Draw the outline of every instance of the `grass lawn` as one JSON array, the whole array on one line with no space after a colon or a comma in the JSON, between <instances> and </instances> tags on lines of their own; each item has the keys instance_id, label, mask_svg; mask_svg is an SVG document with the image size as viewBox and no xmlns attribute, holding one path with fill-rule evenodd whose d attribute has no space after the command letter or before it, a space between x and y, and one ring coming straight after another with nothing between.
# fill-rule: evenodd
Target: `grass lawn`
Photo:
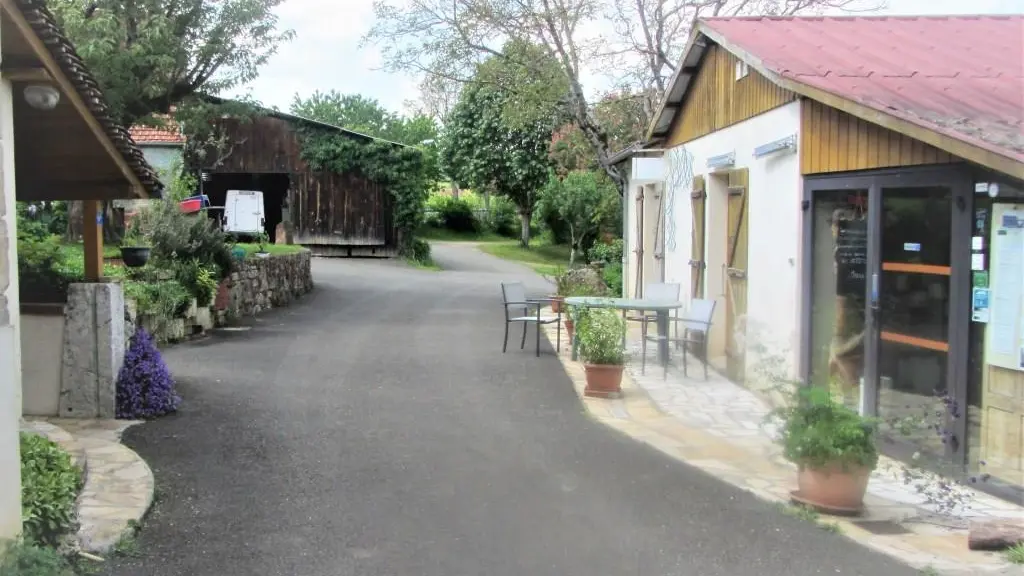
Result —
<instances>
[{"instance_id":1,"label":"grass lawn","mask_svg":"<svg viewBox=\"0 0 1024 576\"><path fill-rule=\"evenodd\" d=\"M495 242L508 240L508 238L490 232L476 233L460 233L448 230L429 227L424 227L415 235L419 238L430 241L454 241L477 242Z\"/></svg>"},{"instance_id":2,"label":"grass lawn","mask_svg":"<svg viewBox=\"0 0 1024 576\"><path fill-rule=\"evenodd\" d=\"M518 240L512 240L504 239L500 241L481 243L480 250L500 258L525 264L541 275L551 276L555 274L559 268L567 268L570 250L568 246L552 244L545 239L538 238L531 241L530 247L525 249L520 246Z\"/></svg>"},{"instance_id":3,"label":"grass lawn","mask_svg":"<svg viewBox=\"0 0 1024 576\"><path fill-rule=\"evenodd\" d=\"M273 255L278 255L293 254L301 252L304 248L300 245L274 244L264 244L264 250ZM243 248L248 256L259 252L260 247L258 243L238 243L237 246Z\"/></svg>"}]
</instances>

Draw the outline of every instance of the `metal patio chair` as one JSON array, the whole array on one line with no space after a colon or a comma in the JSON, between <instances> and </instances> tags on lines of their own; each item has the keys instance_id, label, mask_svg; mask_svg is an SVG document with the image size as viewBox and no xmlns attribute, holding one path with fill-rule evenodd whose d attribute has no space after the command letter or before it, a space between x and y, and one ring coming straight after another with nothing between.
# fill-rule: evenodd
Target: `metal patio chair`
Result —
<instances>
[{"instance_id":1,"label":"metal patio chair","mask_svg":"<svg viewBox=\"0 0 1024 576\"><path fill-rule=\"evenodd\" d=\"M683 354L683 368L684 376L687 376L687 358L688 344L695 344L703 365L704 379L708 378L708 368L707 356L708 336L712 323L716 304L715 300L699 299L693 299L687 311L683 317L669 319L677 323L677 338L669 340L682 344ZM642 363L642 373L645 368L646 358L646 337L643 344ZM683 337L678 337L678 328L683 329ZM668 366L666 361L664 367L666 377ZM655 336L652 340L658 340Z\"/></svg>"},{"instance_id":2,"label":"metal patio chair","mask_svg":"<svg viewBox=\"0 0 1024 576\"><path fill-rule=\"evenodd\" d=\"M539 356L540 337L541 325L556 323L556 352L560 352L560 336L562 315L560 310L555 316L541 315L541 309L554 300L549 298L527 298L525 287L521 282L501 282L505 320L505 331L503 345L503 353L506 353L510 324L517 322L523 322L523 330L520 348L524 350L528 324L534 323L536 327L536 356Z\"/></svg>"}]
</instances>

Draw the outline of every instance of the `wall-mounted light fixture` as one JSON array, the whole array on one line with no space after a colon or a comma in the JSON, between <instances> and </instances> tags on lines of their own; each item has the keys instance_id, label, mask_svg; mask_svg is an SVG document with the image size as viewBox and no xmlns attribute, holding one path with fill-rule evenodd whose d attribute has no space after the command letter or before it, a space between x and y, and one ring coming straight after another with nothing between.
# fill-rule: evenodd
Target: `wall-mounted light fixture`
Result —
<instances>
[{"instance_id":1,"label":"wall-mounted light fixture","mask_svg":"<svg viewBox=\"0 0 1024 576\"><path fill-rule=\"evenodd\" d=\"M762 145L755 148L753 154L756 159L774 153L786 150L796 151L797 139L795 134Z\"/></svg>"},{"instance_id":2,"label":"wall-mounted light fixture","mask_svg":"<svg viewBox=\"0 0 1024 576\"><path fill-rule=\"evenodd\" d=\"M716 169L732 167L735 163L735 152L730 152L730 153L714 156L707 159L707 167L710 169Z\"/></svg>"},{"instance_id":3,"label":"wall-mounted light fixture","mask_svg":"<svg viewBox=\"0 0 1024 576\"><path fill-rule=\"evenodd\" d=\"M52 86L45 84L30 84L24 88L24 96L27 103L33 108L39 110L51 110L55 108L60 99L60 92Z\"/></svg>"}]
</instances>

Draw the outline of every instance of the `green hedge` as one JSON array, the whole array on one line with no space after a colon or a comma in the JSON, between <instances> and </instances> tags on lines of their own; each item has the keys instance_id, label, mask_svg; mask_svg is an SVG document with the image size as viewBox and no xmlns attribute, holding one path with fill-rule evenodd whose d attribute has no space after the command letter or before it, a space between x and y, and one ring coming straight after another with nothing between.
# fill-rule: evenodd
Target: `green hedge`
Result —
<instances>
[{"instance_id":1,"label":"green hedge","mask_svg":"<svg viewBox=\"0 0 1024 576\"><path fill-rule=\"evenodd\" d=\"M25 542L36 545L55 546L72 525L75 513L75 501L82 484L81 471L72 463L70 455L53 442L36 434L20 433L22 499L22 529Z\"/></svg>"}]
</instances>

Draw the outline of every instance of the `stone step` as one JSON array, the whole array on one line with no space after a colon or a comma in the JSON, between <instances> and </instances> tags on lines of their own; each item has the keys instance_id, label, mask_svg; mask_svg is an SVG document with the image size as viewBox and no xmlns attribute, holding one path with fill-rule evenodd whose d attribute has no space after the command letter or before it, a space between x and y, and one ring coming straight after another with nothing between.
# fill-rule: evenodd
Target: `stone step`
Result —
<instances>
[{"instance_id":1,"label":"stone step","mask_svg":"<svg viewBox=\"0 0 1024 576\"><path fill-rule=\"evenodd\" d=\"M138 422L103 419L65 419L53 418L48 420L22 420L20 430L41 435L56 443L71 455L72 462L83 470L84 485L77 502L77 513L79 528L75 536L82 549L95 554L105 554L124 536L130 534L152 505L155 483L152 472L144 460L133 451L120 443L121 433L128 427Z\"/></svg>"},{"instance_id":2,"label":"stone step","mask_svg":"<svg viewBox=\"0 0 1024 576\"><path fill-rule=\"evenodd\" d=\"M155 485L153 474L146 462L133 451L118 442L104 439L94 436L81 436L76 439L84 449L89 468L89 473L78 501L78 516L79 528L76 537L83 550L97 554L105 554L123 537L132 533L152 504Z\"/></svg>"}]
</instances>

